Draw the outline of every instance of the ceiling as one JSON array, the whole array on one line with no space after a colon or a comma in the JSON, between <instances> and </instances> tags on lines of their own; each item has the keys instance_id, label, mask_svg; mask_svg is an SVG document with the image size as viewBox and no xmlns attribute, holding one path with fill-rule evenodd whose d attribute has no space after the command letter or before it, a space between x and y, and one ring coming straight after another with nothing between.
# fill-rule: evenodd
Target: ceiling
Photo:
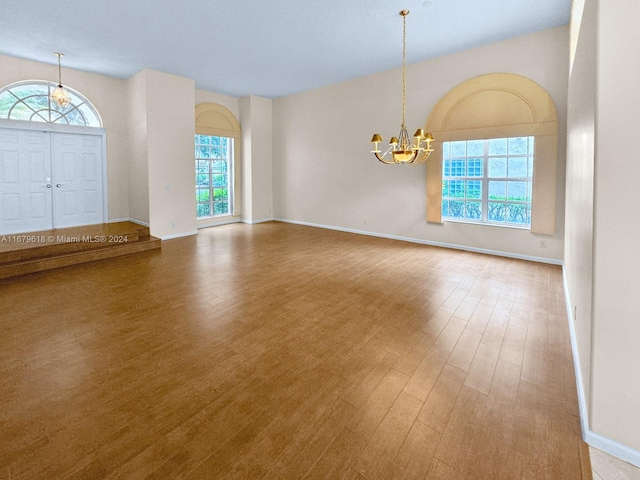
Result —
<instances>
[{"instance_id":1,"label":"ceiling","mask_svg":"<svg viewBox=\"0 0 640 480\"><path fill-rule=\"evenodd\" d=\"M0 54L55 64L54 50L63 52L63 81L65 67L126 79L145 67L194 79L197 87L237 97L249 94L275 98L399 67L402 60L402 18L398 13L403 9L411 10L407 20L407 62L412 63L566 24L570 18L571 0L324 0L312 2L307 0L97 0L4 0L0 18Z\"/></svg>"}]
</instances>

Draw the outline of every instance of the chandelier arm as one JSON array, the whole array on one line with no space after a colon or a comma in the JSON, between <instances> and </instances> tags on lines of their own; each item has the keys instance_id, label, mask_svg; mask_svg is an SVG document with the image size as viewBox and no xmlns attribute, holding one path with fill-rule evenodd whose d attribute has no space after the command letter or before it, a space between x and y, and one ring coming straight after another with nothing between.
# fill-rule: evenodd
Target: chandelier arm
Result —
<instances>
[{"instance_id":1,"label":"chandelier arm","mask_svg":"<svg viewBox=\"0 0 640 480\"><path fill-rule=\"evenodd\" d=\"M378 153L380 152L373 152L377 159L381 162L385 164L392 164L396 162L392 161L391 161L384 159L384 155L382 156Z\"/></svg>"}]
</instances>

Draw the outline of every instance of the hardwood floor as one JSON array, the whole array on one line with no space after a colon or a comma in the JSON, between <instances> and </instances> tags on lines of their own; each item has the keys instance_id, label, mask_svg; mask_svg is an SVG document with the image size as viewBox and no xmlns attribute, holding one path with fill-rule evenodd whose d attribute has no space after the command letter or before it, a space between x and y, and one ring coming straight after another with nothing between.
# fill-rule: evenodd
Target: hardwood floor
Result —
<instances>
[{"instance_id":1,"label":"hardwood floor","mask_svg":"<svg viewBox=\"0 0 640 480\"><path fill-rule=\"evenodd\" d=\"M165 241L159 250L0 281L1 322L0 351L0 479L174 479L321 479L590 479L588 451L581 441L574 374L560 267L273 222L251 226L236 224L201 230L198 236Z\"/></svg>"},{"instance_id":2,"label":"hardwood floor","mask_svg":"<svg viewBox=\"0 0 640 480\"><path fill-rule=\"evenodd\" d=\"M593 447L589 446L589 450L591 462L593 478L595 480L640 480L640 468L625 462Z\"/></svg>"}]
</instances>

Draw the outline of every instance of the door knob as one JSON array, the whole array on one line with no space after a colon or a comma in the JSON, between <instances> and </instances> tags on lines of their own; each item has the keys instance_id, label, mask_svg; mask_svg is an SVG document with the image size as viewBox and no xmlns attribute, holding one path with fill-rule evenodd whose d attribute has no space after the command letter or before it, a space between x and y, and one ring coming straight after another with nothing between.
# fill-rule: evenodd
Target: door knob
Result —
<instances>
[{"instance_id":1,"label":"door knob","mask_svg":"<svg viewBox=\"0 0 640 480\"><path fill-rule=\"evenodd\" d=\"M56 184L57 189L58 188L60 188L64 185L60 184Z\"/></svg>"},{"instance_id":2,"label":"door knob","mask_svg":"<svg viewBox=\"0 0 640 480\"><path fill-rule=\"evenodd\" d=\"M52 188L52 185L50 184L46 184L45 187L48 188Z\"/></svg>"}]
</instances>

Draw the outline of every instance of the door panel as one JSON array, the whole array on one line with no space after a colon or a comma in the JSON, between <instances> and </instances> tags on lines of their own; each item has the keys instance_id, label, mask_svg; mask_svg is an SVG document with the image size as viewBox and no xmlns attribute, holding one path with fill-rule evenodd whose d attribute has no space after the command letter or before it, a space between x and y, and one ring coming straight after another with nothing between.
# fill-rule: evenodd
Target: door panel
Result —
<instances>
[{"instance_id":1,"label":"door panel","mask_svg":"<svg viewBox=\"0 0 640 480\"><path fill-rule=\"evenodd\" d=\"M102 154L102 137L93 135L51 133L52 144L53 184L54 225L58 228L100 223L104 222L103 213Z\"/></svg>"},{"instance_id":2,"label":"door panel","mask_svg":"<svg viewBox=\"0 0 640 480\"><path fill-rule=\"evenodd\" d=\"M7 234L51 229L53 225L51 185L51 158L49 134L43 132L8 129L0 129L0 234Z\"/></svg>"}]
</instances>

